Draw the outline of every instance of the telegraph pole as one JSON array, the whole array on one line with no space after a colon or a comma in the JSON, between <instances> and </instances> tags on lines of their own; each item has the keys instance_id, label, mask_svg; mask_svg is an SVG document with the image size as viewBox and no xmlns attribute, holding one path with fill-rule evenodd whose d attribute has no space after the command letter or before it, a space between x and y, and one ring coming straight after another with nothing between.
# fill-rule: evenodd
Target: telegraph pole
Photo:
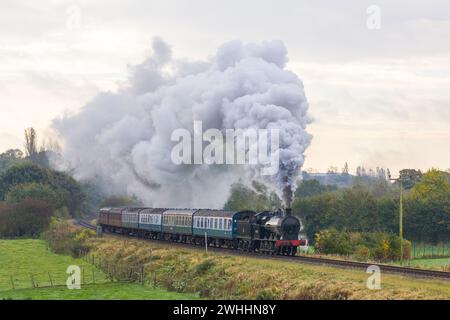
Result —
<instances>
[{"instance_id":1,"label":"telegraph pole","mask_svg":"<svg viewBox=\"0 0 450 320\"><path fill-rule=\"evenodd\" d=\"M403 190L402 181L399 179L398 178L400 189L400 195L399 214L399 225L400 245L400 251L401 255L400 260L400 264L403 265Z\"/></svg>"},{"instance_id":2,"label":"telegraph pole","mask_svg":"<svg viewBox=\"0 0 450 320\"><path fill-rule=\"evenodd\" d=\"M399 183L400 191L399 215L399 227L400 247L400 265L403 265L403 188L402 181L400 176L396 179L390 177L390 175L389 175L388 179L392 181L396 181Z\"/></svg>"}]
</instances>

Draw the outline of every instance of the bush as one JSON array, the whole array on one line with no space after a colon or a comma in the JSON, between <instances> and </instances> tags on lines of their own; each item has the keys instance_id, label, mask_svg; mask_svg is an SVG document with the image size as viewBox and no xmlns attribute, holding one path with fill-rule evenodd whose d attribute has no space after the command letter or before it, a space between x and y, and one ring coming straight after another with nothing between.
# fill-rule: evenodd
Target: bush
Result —
<instances>
[{"instance_id":1,"label":"bush","mask_svg":"<svg viewBox=\"0 0 450 320\"><path fill-rule=\"evenodd\" d=\"M23 200L28 199L42 200L52 205L56 208L61 208L63 205L63 200L61 194L59 194L49 186L41 183L31 183L27 184L21 184L13 186L10 191L6 194L5 201L10 204L17 203Z\"/></svg>"},{"instance_id":2,"label":"bush","mask_svg":"<svg viewBox=\"0 0 450 320\"><path fill-rule=\"evenodd\" d=\"M194 269L196 274L201 275L205 273L213 267L215 263L214 262L213 260L206 260L200 263L201 264L196 265Z\"/></svg>"},{"instance_id":3,"label":"bush","mask_svg":"<svg viewBox=\"0 0 450 320\"><path fill-rule=\"evenodd\" d=\"M66 207L71 216L75 216L80 214L81 208L85 199L85 195L80 186L72 177L65 173L38 166L32 163L25 162L11 166L8 170L0 174L0 200L5 200L10 192L13 192L9 196L9 201L16 202L17 200L26 198L41 199L45 198L46 201L51 203L56 208Z\"/></svg>"},{"instance_id":4,"label":"bush","mask_svg":"<svg viewBox=\"0 0 450 320\"><path fill-rule=\"evenodd\" d=\"M4 204L0 206L0 237L35 237L40 235L45 229L49 225L54 209L51 205L44 201L32 199L25 199L25 200L9 205Z\"/></svg>"},{"instance_id":5,"label":"bush","mask_svg":"<svg viewBox=\"0 0 450 320\"><path fill-rule=\"evenodd\" d=\"M315 239L315 249L318 253L331 254L351 255L358 260L367 260L371 259L379 261L391 261L400 259L400 238L395 235L387 233L379 232L374 233L341 231L334 229L326 229L317 233ZM403 242L403 259L410 259L411 243L405 239Z\"/></svg>"},{"instance_id":6,"label":"bush","mask_svg":"<svg viewBox=\"0 0 450 320\"><path fill-rule=\"evenodd\" d=\"M256 296L256 300L274 300L274 296L272 292L264 289L263 290L259 292Z\"/></svg>"},{"instance_id":7,"label":"bush","mask_svg":"<svg viewBox=\"0 0 450 320\"><path fill-rule=\"evenodd\" d=\"M317 253L330 254L336 254L347 255L352 253L352 244L349 232L342 232L333 228L324 230L317 233L315 237L315 249Z\"/></svg>"},{"instance_id":8,"label":"bush","mask_svg":"<svg viewBox=\"0 0 450 320\"><path fill-rule=\"evenodd\" d=\"M75 227L73 224L66 220L55 218L53 218L47 231L43 235L44 238L53 252L61 254L69 254L75 257L80 256L81 252L86 252L90 250L86 243L88 239L95 236L95 231L86 229L82 230Z\"/></svg>"}]
</instances>

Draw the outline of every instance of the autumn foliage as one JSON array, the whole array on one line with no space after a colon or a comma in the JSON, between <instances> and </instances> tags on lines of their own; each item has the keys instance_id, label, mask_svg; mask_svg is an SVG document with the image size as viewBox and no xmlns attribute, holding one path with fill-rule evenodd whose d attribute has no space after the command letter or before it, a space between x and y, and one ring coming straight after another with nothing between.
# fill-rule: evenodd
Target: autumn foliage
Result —
<instances>
[{"instance_id":1,"label":"autumn foliage","mask_svg":"<svg viewBox=\"0 0 450 320\"><path fill-rule=\"evenodd\" d=\"M11 204L0 203L0 237L33 237L37 236L47 227L50 222L54 209L50 204L42 200L30 199L24 199L26 200Z\"/></svg>"}]
</instances>

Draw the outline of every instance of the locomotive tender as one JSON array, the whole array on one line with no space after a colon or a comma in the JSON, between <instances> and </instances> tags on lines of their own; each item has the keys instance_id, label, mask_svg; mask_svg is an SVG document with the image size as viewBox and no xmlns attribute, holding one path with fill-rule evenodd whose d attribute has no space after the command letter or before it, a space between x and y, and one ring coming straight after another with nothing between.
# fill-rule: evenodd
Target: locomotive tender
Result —
<instances>
[{"instance_id":1,"label":"locomotive tender","mask_svg":"<svg viewBox=\"0 0 450 320\"><path fill-rule=\"evenodd\" d=\"M197 245L223 247L250 252L258 252L266 254L289 255L295 255L298 246L305 245L306 241L299 239L300 221L291 214L291 209L272 211L265 211L257 213L253 211L230 211L207 209L181 209L157 208L116 207L102 208L99 212L98 223L102 231L130 235L145 238L187 243Z\"/></svg>"}]
</instances>

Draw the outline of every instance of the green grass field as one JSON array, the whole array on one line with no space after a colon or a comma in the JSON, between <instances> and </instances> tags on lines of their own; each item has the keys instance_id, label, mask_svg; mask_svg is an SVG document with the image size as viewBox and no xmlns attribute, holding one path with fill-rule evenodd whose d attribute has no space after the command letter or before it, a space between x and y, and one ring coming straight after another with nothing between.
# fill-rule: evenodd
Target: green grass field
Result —
<instances>
[{"instance_id":1,"label":"green grass field","mask_svg":"<svg viewBox=\"0 0 450 320\"><path fill-rule=\"evenodd\" d=\"M418 259L410 260L408 263L409 266L423 268L441 270L449 266L450 264L450 258L438 258L434 259Z\"/></svg>"},{"instance_id":2,"label":"green grass field","mask_svg":"<svg viewBox=\"0 0 450 320\"><path fill-rule=\"evenodd\" d=\"M411 249L411 256L415 259L419 259L442 258L449 258L450 256L450 245L448 244L430 245L420 244L416 245L414 243Z\"/></svg>"},{"instance_id":3,"label":"green grass field","mask_svg":"<svg viewBox=\"0 0 450 320\"><path fill-rule=\"evenodd\" d=\"M63 287L53 288L27 289L15 290L0 292L0 299L28 299L51 300L175 300L198 299L197 295L191 294L184 294L169 292L162 290L145 287L139 284L127 283L110 283L106 284L87 285L78 290L69 290Z\"/></svg>"},{"instance_id":4,"label":"green grass field","mask_svg":"<svg viewBox=\"0 0 450 320\"><path fill-rule=\"evenodd\" d=\"M46 243L42 240L0 240L0 299L123 299L194 299L198 296L191 294L181 294L145 287L139 284L127 283L109 283L104 273L92 265L80 259L75 259L69 256L55 254L46 249ZM64 286L68 276L65 271L69 265L78 265L84 272L84 282L80 290L70 290ZM55 286L50 288L52 282ZM37 288L32 288L34 283Z\"/></svg>"}]
</instances>

